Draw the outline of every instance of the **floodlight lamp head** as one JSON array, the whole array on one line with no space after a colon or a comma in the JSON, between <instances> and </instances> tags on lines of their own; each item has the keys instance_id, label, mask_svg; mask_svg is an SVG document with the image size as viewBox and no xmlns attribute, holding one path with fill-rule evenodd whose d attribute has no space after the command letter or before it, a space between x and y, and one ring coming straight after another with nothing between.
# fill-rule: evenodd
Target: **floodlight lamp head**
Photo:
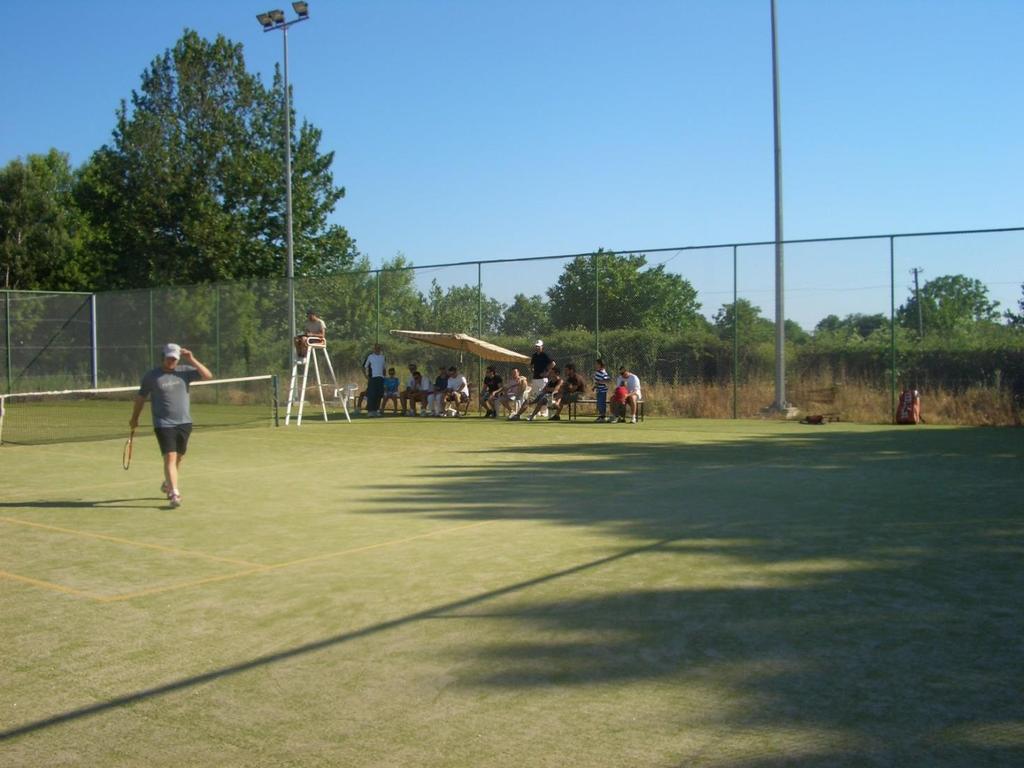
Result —
<instances>
[{"instance_id":1,"label":"floodlight lamp head","mask_svg":"<svg viewBox=\"0 0 1024 768\"><path fill-rule=\"evenodd\" d=\"M309 4L303 0L299 0L291 4L294 10L298 15L300 19L306 19L309 15Z\"/></svg>"},{"instance_id":2,"label":"floodlight lamp head","mask_svg":"<svg viewBox=\"0 0 1024 768\"><path fill-rule=\"evenodd\" d=\"M282 9L276 9L268 12L269 17L275 25L280 25L285 23L285 15Z\"/></svg>"},{"instance_id":3,"label":"floodlight lamp head","mask_svg":"<svg viewBox=\"0 0 1024 768\"><path fill-rule=\"evenodd\" d=\"M261 13L257 15L257 20L262 26L264 30L270 30L274 25L273 21L268 13Z\"/></svg>"}]
</instances>

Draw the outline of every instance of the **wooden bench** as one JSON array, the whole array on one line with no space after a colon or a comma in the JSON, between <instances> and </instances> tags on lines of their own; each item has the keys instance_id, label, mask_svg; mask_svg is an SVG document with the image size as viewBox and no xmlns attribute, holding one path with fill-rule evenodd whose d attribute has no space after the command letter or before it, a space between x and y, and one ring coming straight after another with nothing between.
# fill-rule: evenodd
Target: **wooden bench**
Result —
<instances>
[{"instance_id":1,"label":"wooden bench","mask_svg":"<svg viewBox=\"0 0 1024 768\"><path fill-rule=\"evenodd\" d=\"M571 421L577 420L578 414L577 409L579 405L592 405L596 408L597 400L594 398L588 398L582 397L569 401L566 405L566 409L568 413L568 420ZM645 402L642 398L638 403L637 413L638 421L644 421L644 410ZM610 412L611 403L609 398L608 404Z\"/></svg>"},{"instance_id":2,"label":"wooden bench","mask_svg":"<svg viewBox=\"0 0 1024 768\"><path fill-rule=\"evenodd\" d=\"M828 387L808 390L801 393L800 402L807 404L801 408L806 412L804 421L814 419L811 423L824 423L840 421L840 414L836 407L837 398L841 388L840 385L834 384Z\"/></svg>"}]
</instances>

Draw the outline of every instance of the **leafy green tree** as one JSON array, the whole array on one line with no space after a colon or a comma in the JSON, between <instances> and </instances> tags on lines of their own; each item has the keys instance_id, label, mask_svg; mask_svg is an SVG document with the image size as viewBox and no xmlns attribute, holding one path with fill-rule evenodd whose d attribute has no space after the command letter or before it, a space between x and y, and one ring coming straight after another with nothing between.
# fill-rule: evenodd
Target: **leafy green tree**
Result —
<instances>
[{"instance_id":1,"label":"leafy green tree","mask_svg":"<svg viewBox=\"0 0 1024 768\"><path fill-rule=\"evenodd\" d=\"M285 185L282 175L284 117L280 76L270 90L246 70L241 46L221 36L211 43L188 29L174 47L156 58L142 75L140 88L119 109L111 143L96 151L83 171L77 199L100 232L91 245L107 269L104 287L137 287L283 275L285 271ZM320 131L304 122L294 140L293 198L296 275L320 275L352 267L356 257L355 245L343 228L327 225L326 218L344 194L344 188L335 187L330 169L333 155L319 153Z\"/></svg>"},{"instance_id":2,"label":"leafy green tree","mask_svg":"<svg viewBox=\"0 0 1024 768\"><path fill-rule=\"evenodd\" d=\"M786 320L784 324L785 332L786 341L796 344L802 344L808 342L811 337L796 321L790 320Z\"/></svg>"},{"instance_id":3,"label":"leafy green tree","mask_svg":"<svg viewBox=\"0 0 1024 768\"><path fill-rule=\"evenodd\" d=\"M865 339L881 329L889 328L889 321L884 314L870 314L852 313L841 319L837 315L831 314L822 319L815 327L814 331L815 335L828 334L847 337L858 336Z\"/></svg>"},{"instance_id":4,"label":"leafy green tree","mask_svg":"<svg viewBox=\"0 0 1024 768\"><path fill-rule=\"evenodd\" d=\"M524 294L516 294L511 305L505 310L501 324L501 333L508 336L542 336L548 334L552 328L552 324L549 305L540 294L528 297Z\"/></svg>"},{"instance_id":5,"label":"leafy green tree","mask_svg":"<svg viewBox=\"0 0 1024 768\"><path fill-rule=\"evenodd\" d=\"M979 323L993 323L999 320L998 303L989 300L987 287L978 280L957 274L938 277L925 283L920 289L919 300L912 292L906 303L897 310L898 322L904 327L916 330L918 326L918 303L920 306L924 334L948 332L967 329Z\"/></svg>"},{"instance_id":6,"label":"leafy green tree","mask_svg":"<svg viewBox=\"0 0 1024 768\"><path fill-rule=\"evenodd\" d=\"M445 291L434 279L426 297L427 312L424 319L429 326L428 330L465 333L476 336L480 331L480 316L482 312L482 331L484 335L498 334L505 307L498 301L484 295L478 309L478 288L471 285L451 286Z\"/></svg>"},{"instance_id":7,"label":"leafy green tree","mask_svg":"<svg viewBox=\"0 0 1024 768\"><path fill-rule=\"evenodd\" d=\"M761 315L761 308L754 305L747 299L738 299L734 305L731 303L722 305L713 318L713 325L720 338L732 340L734 331L734 317L736 329L740 343L747 345L773 341L774 335L774 323Z\"/></svg>"},{"instance_id":8,"label":"leafy green tree","mask_svg":"<svg viewBox=\"0 0 1024 768\"><path fill-rule=\"evenodd\" d=\"M548 290L551 318L556 328L564 329L577 328L595 330L595 277L600 296L600 325L601 329L638 328L673 331L701 324L696 289L682 277L666 272L663 264L646 270L647 257L641 254L624 256L600 250L592 256L576 257L565 266L555 286Z\"/></svg>"},{"instance_id":9,"label":"leafy green tree","mask_svg":"<svg viewBox=\"0 0 1024 768\"><path fill-rule=\"evenodd\" d=\"M74 175L67 156L52 148L45 156L35 154L11 161L0 172L0 280L3 288L42 290L86 290L95 275L96 266L85 257L83 245L86 235L86 222L73 201Z\"/></svg>"},{"instance_id":10,"label":"leafy green tree","mask_svg":"<svg viewBox=\"0 0 1024 768\"><path fill-rule=\"evenodd\" d=\"M1019 313L1015 313L1011 310L1006 310L1005 315L1008 325L1018 328L1024 328L1024 284L1022 284L1022 298L1018 302Z\"/></svg>"},{"instance_id":11,"label":"leafy green tree","mask_svg":"<svg viewBox=\"0 0 1024 768\"><path fill-rule=\"evenodd\" d=\"M422 295L415 287L415 271L411 269L412 265L403 254L398 254L394 259L383 262L380 273L381 313L382 328L386 331L394 329L420 329L426 313Z\"/></svg>"}]
</instances>

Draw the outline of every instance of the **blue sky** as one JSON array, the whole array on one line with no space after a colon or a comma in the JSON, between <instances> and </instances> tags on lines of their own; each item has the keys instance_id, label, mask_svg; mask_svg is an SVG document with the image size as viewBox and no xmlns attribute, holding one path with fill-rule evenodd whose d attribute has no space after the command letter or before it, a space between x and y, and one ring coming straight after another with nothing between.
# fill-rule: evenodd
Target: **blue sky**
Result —
<instances>
[{"instance_id":1,"label":"blue sky","mask_svg":"<svg viewBox=\"0 0 1024 768\"><path fill-rule=\"evenodd\" d=\"M348 192L335 214L375 265L401 252L418 264L467 260L769 240L774 236L769 0L585 0L496 2L480 0L311 0L311 19L290 32L290 71L297 113L323 130L322 150L335 152L334 177ZM778 0L786 238L1024 226L1024 106L1022 99L1024 3L1019 0L861 0L857 3ZM11 17L0 55L7 104L0 117L0 162L56 147L78 164L109 139L118 102L138 86L142 70L189 27L210 39L220 33L244 45L248 67L269 81L282 50L280 33L263 34L254 15L277 5L260 0L157 3L53 0ZM888 242L787 249L787 315L808 327L829 312L888 312ZM1024 234L897 242L897 302L905 298L911 266L924 267L923 280L958 271L983 280L1004 307L1016 305L1024 278ZM732 298L731 250L656 254L649 258L695 283L707 315ZM515 292L540 293L558 277L559 264L484 269L485 291L507 302ZM772 316L772 252L764 248L740 250L739 291ZM426 273L444 283L476 283L476 267Z\"/></svg>"}]
</instances>

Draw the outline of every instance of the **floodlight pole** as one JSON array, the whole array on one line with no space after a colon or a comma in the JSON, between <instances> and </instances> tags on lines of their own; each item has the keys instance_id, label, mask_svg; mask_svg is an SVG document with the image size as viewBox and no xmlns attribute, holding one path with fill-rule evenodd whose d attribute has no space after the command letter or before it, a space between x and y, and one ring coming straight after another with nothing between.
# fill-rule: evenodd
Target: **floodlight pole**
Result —
<instances>
[{"instance_id":1,"label":"floodlight pole","mask_svg":"<svg viewBox=\"0 0 1024 768\"><path fill-rule=\"evenodd\" d=\"M784 294L782 180L781 117L777 41L776 0L771 0L771 41L774 138L774 186L775 208L775 322L776 326L775 387L776 391L773 409L782 412L786 412L787 406L785 388L785 327Z\"/></svg>"},{"instance_id":2,"label":"floodlight pole","mask_svg":"<svg viewBox=\"0 0 1024 768\"><path fill-rule=\"evenodd\" d=\"M279 11L270 12L277 16L272 23L268 24L261 20L265 32L281 30L283 38L283 94L285 125L286 238L286 274L288 289L290 362L293 367L296 359L295 348L291 341L297 335L296 321L294 270L293 223L291 154L291 135L288 51L288 30L292 25L308 20L308 6L303 6L306 11L291 21L285 21L283 12ZM296 12L300 11L296 2Z\"/></svg>"}]
</instances>

